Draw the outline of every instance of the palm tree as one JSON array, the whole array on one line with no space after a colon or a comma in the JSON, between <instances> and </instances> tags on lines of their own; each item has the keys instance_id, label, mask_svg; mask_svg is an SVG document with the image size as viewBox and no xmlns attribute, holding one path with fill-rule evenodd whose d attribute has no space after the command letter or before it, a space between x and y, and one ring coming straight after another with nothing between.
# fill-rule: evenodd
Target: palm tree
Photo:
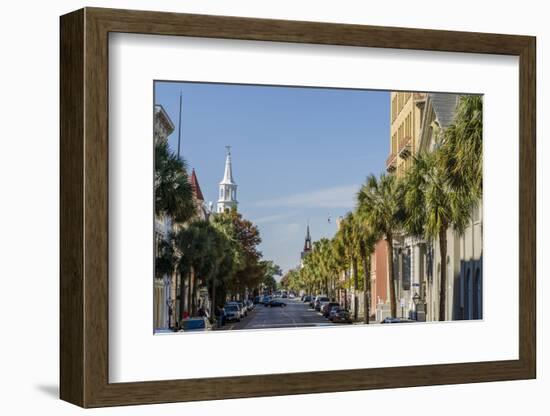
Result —
<instances>
[{"instance_id":1,"label":"palm tree","mask_svg":"<svg viewBox=\"0 0 550 416\"><path fill-rule=\"evenodd\" d=\"M154 184L155 206L155 215L160 218L169 218L176 223L182 223L187 221L195 215L195 207L192 195L192 190L187 173L185 161L176 157L170 150L166 141L156 141L155 146L155 169ZM172 245L171 239L159 241L156 247L155 266L156 276L165 274L172 275L178 259L177 251L172 247L167 247ZM177 277L174 277L174 284L177 285ZM184 287L183 282L179 285Z\"/></svg>"},{"instance_id":2,"label":"palm tree","mask_svg":"<svg viewBox=\"0 0 550 416\"><path fill-rule=\"evenodd\" d=\"M474 95L464 95L459 98L455 118L452 124L443 131L441 152L445 165L451 174L449 179L453 187L471 193L474 199L480 199L482 192L482 161L483 147L482 143L483 127L483 112L482 97Z\"/></svg>"},{"instance_id":3,"label":"palm tree","mask_svg":"<svg viewBox=\"0 0 550 416\"><path fill-rule=\"evenodd\" d=\"M339 251L341 251L348 260L350 265L353 278L354 296L353 302L354 310L354 319L358 320L358 299L357 295L359 284L358 268L359 248L359 239L358 230L354 214L349 212L340 223L340 227L336 235L336 243Z\"/></svg>"},{"instance_id":4,"label":"palm tree","mask_svg":"<svg viewBox=\"0 0 550 416\"><path fill-rule=\"evenodd\" d=\"M390 303L392 316L397 316L396 307L396 293L393 262L393 236L401 229L403 218L402 187L395 176L390 176L383 174L378 178L371 174L361 188L357 196L358 202L357 211L361 218L369 224L374 234L384 236L388 246L388 275L390 291Z\"/></svg>"},{"instance_id":5,"label":"palm tree","mask_svg":"<svg viewBox=\"0 0 550 416\"><path fill-rule=\"evenodd\" d=\"M154 181L155 203L155 213L159 218L164 216L171 217L176 223L183 223L191 219L195 214L196 210L193 199L191 186L187 172L185 161L172 153L165 141L155 142L155 174Z\"/></svg>"},{"instance_id":6,"label":"palm tree","mask_svg":"<svg viewBox=\"0 0 550 416\"><path fill-rule=\"evenodd\" d=\"M440 272L439 321L445 320L446 304L447 270L447 228L452 227L461 234L468 224L473 202L472 193L468 191L466 187L453 185L465 180L454 173L445 162L446 157L439 147L429 153L424 153L416 157L404 180L405 184L405 206L407 213L404 226L411 234L420 235L427 239L438 239L441 263Z\"/></svg>"},{"instance_id":7,"label":"palm tree","mask_svg":"<svg viewBox=\"0 0 550 416\"><path fill-rule=\"evenodd\" d=\"M380 236L375 232L373 230L369 222L361 217L360 215L356 215L353 219L353 224L358 241L358 249L364 275L364 282L363 286L364 290L364 323L369 324L370 318L371 281L370 271L371 269L371 255L374 251L376 242L377 242Z\"/></svg>"}]
</instances>

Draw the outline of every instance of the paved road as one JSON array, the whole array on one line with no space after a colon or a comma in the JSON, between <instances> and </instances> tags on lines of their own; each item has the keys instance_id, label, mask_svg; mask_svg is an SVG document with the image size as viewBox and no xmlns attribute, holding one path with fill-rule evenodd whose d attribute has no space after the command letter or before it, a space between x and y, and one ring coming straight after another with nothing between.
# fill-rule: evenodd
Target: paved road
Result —
<instances>
[{"instance_id":1,"label":"paved road","mask_svg":"<svg viewBox=\"0 0 550 416\"><path fill-rule=\"evenodd\" d=\"M315 311L309 308L308 303L304 303L297 299L279 299L287 303L287 307L266 307L261 304L256 305L255 309L249 313L247 317L236 323L228 323L221 330L255 329L276 328L306 327L334 325Z\"/></svg>"}]
</instances>

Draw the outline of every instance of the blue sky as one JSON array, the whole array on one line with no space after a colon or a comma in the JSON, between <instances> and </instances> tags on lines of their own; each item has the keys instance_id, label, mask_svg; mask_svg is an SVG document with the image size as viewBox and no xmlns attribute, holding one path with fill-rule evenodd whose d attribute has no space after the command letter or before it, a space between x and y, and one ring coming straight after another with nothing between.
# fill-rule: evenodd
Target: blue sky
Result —
<instances>
[{"instance_id":1,"label":"blue sky","mask_svg":"<svg viewBox=\"0 0 550 416\"><path fill-rule=\"evenodd\" d=\"M181 135L181 153L190 168L194 168L206 200L216 202L218 194L218 184L223 178L226 145L232 145L233 176L238 186L237 195L239 212L258 225L263 240L260 248L265 259L271 259L285 270L298 266L308 220L313 240L335 235L337 217L353 209L357 190L368 174L382 172L389 151L390 103L389 92L361 90L172 82L155 82L155 103L163 106L177 127L168 139L172 149L176 152L178 137L179 92L183 96Z\"/></svg>"}]
</instances>

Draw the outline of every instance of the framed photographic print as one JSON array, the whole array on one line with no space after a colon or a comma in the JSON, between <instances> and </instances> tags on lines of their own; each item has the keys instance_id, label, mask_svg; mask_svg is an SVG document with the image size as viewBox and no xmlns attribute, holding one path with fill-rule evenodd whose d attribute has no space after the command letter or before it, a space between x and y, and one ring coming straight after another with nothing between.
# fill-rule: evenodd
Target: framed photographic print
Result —
<instances>
[{"instance_id":1,"label":"framed photographic print","mask_svg":"<svg viewBox=\"0 0 550 416\"><path fill-rule=\"evenodd\" d=\"M536 377L535 288L535 37L90 8L61 16L61 292L60 317L61 399L85 407L92 407L525 379Z\"/></svg>"}]
</instances>

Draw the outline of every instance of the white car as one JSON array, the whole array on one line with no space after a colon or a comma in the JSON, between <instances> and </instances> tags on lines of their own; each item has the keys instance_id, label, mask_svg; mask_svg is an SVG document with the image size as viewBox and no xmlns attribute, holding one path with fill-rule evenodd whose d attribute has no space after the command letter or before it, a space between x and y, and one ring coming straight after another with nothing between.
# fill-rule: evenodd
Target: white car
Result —
<instances>
[{"instance_id":1,"label":"white car","mask_svg":"<svg viewBox=\"0 0 550 416\"><path fill-rule=\"evenodd\" d=\"M237 309L239 313L239 318L241 319L245 317L247 313L246 308L243 304L236 301L232 301L226 303L225 307L230 306L235 306Z\"/></svg>"},{"instance_id":2,"label":"white car","mask_svg":"<svg viewBox=\"0 0 550 416\"><path fill-rule=\"evenodd\" d=\"M241 311L238 305L236 304L226 304L224 307L225 312L227 321L235 321L240 322L241 318Z\"/></svg>"}]
</instances>

